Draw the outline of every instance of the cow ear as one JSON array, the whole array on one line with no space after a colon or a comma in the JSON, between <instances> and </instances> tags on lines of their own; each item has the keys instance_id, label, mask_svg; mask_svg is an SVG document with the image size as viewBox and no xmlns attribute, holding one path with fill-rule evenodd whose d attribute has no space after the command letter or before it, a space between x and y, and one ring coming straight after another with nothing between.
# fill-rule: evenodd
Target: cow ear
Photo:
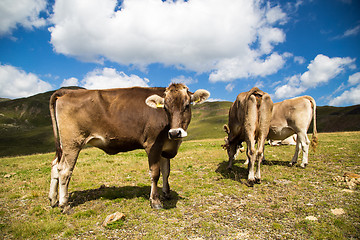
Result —
<instances>
[{"instance_id":1,"label":"cow ear","mask_svg":"<svg viewBox=\"0 0 360 240\"><path fill-rule=\"evenodd\" d=\"M152 95L147 98L146 101L145 101L148 106L156 109L157 108L164 108L164 98L161 97L155 94L156 95Z\"/></svg>"},{"instance_id":2,"label":"cow ear","mask_svg":"<svg viewBox=\"0 0 360 240\"><path fill-rule=\"evenodd\" d=\"M226 123L223 127L224 131L228 134L230 133L230 130L227 124Z\"/></svg>"},{"instance_id":3,"label":"cow ear","mask_svg":"<svg viewBox=\"0 0 360 240\"><path fill-rule=\"evenodd\" d=\"M196 91L196 92L191 95L191 103L192 101L194 105L197 104L203 103L205 100L209 98L210 94L207 90L200 89Z\"/></svg>"}]
</instances>

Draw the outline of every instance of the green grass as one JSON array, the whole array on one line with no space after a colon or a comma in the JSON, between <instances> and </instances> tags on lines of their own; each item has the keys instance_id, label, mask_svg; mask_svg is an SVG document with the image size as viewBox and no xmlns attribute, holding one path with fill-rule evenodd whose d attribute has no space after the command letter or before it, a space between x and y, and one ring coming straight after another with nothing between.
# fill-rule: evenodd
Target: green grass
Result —
<instances>
[{"instance_id":1,"label":"green grass","mask_svg":"<svg viewBox=\"0 0 360 240\"><path fill-rule=\"evenodd\" d=\"M84 149L80 154L69 188L71 195L70 200L72 207L70 214L62 214L59 208L50 208L47 197L50 179L50 166L54 153L14 157L0 158L0 239L105 239L109 238L132 239L281 239L358 239L360 235L360 192L359 187L352 192L343 191L345 186L331 180L336 176L342 176L344 172L360 173L360 132L319 134L319 145L316 152L310 151L309 164L305 170L297 166L290 168L286 166L295 151L293 146L270 147L266 145L265 154L267 162L261 166L262 176L262 183L251 188L246 186L247 168L243 165L245 154L240 154L232 171L226 170L227 162L226 152L221 149L222 139L185 141L182 145L178 154L171 162L170 186L172 199L164 202L164 210L152 210L149 203L150 183L146 154L141 150L110 156L95 148ZM117 211L124 213L126 218L105 228L101 226L106 217ZM344 208L345 214L337 216L330 212L335 208ZM316 216L317 221L305 220L309 216ZM8 178L4 178L8 174L12 175Z\"/></svg>"}]
</instances>

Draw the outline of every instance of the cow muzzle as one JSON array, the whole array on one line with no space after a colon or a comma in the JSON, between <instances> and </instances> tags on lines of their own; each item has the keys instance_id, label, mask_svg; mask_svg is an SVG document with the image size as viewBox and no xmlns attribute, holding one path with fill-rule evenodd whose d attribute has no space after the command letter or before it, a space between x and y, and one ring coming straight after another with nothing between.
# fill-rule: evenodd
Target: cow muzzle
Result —
<instances>
[{"instance_id":1,"label":"cow muzzle","mask_svg":"<svg viewBox=\"0 0 360 240\"><path fill-rule=\"evenodd\" d=\"M168 136L170 140L174 140L186 137L187 136L187 132L183 129L181 128L177 128L175 129L170 129L168 133Z\"/></svg>"}]
</instances>

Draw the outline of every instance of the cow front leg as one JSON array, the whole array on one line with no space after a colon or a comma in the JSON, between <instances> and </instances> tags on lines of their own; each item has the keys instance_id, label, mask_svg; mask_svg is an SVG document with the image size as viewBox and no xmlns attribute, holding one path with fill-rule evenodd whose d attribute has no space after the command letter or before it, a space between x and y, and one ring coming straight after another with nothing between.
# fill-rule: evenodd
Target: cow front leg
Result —
<instances>
[{"instance_id":1,"label":"cow front leg","mask_svg":"<svg viewBox=\"0 0 360 240\"><path fill-rule=\"evenodd\" d=\"M170 159L162 157L160 161L161 166L160 167L161 172L163 179L163 187L162 189L164 198L166 199L170 199L171 198L170 193L170 188L168 180L170 173Z\"/></svg>"},{"instance_id":2,"label":"cow front leg","mask_svg":"<svg viewBox=\"0 0 360 240\"><path fill-rule=\"evenodd\" d=\"M157 185L160 175L160 165L159 161L156 163L150 164L150 171L151 183L150 202L151 207L155 209L162 209L163 207L160 200L158 192Z\"/></svg>"},{"instance_id":3,"label":"cow front leg","mask_svg":"<svg viewBox=\"0 0 360 240\"><path fill-rule=\"evenodd\" d=\"M233 163L233 162L235 159L237 149L237 145L235 144L230 144L227 150L229 159L229 161L227 169L232 169Z\"/></svg>"},{"instance_id":4,"label":"cow front leg","mask_svg":"<svg viewBox=\"0 0 360 240\"><path fill-rule=\"evenodd\" d=\"M50 185L49 198L51 207L53 207L57 206L58 202L58 188L59 182L58 163L58 159L56 156L55 161L54 159L52 163L51 174L51 181Z\"/></svg>"}]
</instances>

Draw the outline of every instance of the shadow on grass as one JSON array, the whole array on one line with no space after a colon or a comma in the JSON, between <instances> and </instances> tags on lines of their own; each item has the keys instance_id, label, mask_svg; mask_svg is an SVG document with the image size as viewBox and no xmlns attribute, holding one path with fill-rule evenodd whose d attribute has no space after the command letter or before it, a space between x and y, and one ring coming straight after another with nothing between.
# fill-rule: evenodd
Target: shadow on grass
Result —
<instances>
[{"instance_id":1,"label":"shadow on grass","mask_svg":"<svg viewBox=\"0 0 360 240\"><path fill-rule=\"evenodd\" d=\"M273 165L284 166L289 166L289 161L285 161L273 160L263 160L262 163L263 165L267 165L269 166Z\"/></svg>"},{"instance_id":2,"label":"shadow on grass","mask_svg":"<svg viewBox=\"0 0 360 240\"><path fill-rule=\"evenodd\" d=\"M234 160L233 163L232 169L227 169L228 163L228 161L224 161L220 163L219 162L218 168L214 171L221 174L224 178L233 180L249 186L247 182L248 174L248 165L245 165L245 160ZM289 166L289 162L287 161L271 161L266 160L262 161L263 166L264 165L268 165L269 166L274 165L285 166Z\"/></svg>"},{"instance_id":3,"label":"shadow on grass","mask_svg":"<svg viewBox=\"0 0 360 240\"><path fill-rule=\"evenodd\" d=\"M102 198L111 200L121 198L128 199L139 198L143 198L149 200L150 193L151 189L150 186L132 186L116 187L114 186L110 187L102 186L99 188L80 191L75 191L70 193L69 203L71 207L74 207L85 203L89 201L100 199ZM167 200L162 199L164 209L168 209L175 208L177 203L179 199L184 199L178 195L176 191L170 191L171 199ZM161 192L161 189L158 190Z\"/></svg>"},{"instance_id":4,"label":"shadow on grass","mask_svg":"<svg viewBox=\"0 0 360 240\"><path fill-rule=\"evenodd\" d=\"M241 183L246 184L246 181L248 176L248 172L247 165L244 165L245 160L234 160L233 163L232 169L227 169L228 163L228 161L224 161L218 164L218 168L214 171L221 174L224 178L229 179L240 182Z\"/></svg>"}]
</instances>

